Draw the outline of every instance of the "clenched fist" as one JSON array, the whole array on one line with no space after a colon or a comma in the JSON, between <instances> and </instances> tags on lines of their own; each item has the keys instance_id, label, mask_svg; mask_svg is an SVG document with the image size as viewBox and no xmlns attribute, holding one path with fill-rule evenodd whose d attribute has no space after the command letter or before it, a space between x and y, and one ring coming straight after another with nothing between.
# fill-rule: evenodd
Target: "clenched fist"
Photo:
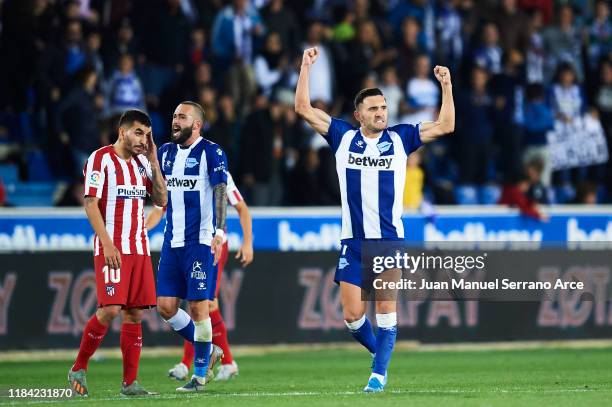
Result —
<instances>
[{"instance_id":1,"label":"clenched fist","mask_svg":"<svg viewBox=\"0 0 612 407\"><path fill-rule=\"evenodd\" d=\"M316 59L317 59L319 54L317 49L318 48L314 47L313 48L309 48L305 49L303 54L302 65L305 66L309 66L315 63Z\"/></svg>"},{"instance_id":2,"label":"clenched fist","mask_svg":"<svg viewBox=\"0 0 612 407\"><path fill-rule=\"evenodd\" d=\"M437 65L434 69L434 74L436 78L440 83L442 85L451 85L451 78L449 69L446 67Z\"/></svg>"}]
</instances>

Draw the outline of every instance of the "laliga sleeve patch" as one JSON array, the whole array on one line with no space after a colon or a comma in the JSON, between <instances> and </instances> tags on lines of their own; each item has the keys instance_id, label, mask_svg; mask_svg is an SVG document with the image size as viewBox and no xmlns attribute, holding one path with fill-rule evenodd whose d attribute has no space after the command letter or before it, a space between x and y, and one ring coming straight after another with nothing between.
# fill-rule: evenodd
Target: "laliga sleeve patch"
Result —
<instances>
[{"instance_id":1,"label":"laliga sleeve patch","mask_svg":"<svg viewBox=\"0 0 612 407\"><path fill-rule=\"evenodd\" d=\"M98 188L100 187L101 175L102 174L98 171L95 171L91 172L88 179L88 183L91 187Z\"/></svg>"}]
</instances>

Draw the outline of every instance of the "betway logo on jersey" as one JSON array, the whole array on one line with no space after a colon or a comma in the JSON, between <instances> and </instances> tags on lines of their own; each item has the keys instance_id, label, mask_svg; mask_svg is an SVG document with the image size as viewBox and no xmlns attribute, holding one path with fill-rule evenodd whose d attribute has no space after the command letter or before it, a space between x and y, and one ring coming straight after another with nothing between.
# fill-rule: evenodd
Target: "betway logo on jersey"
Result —
<instances>
[{"instance_id":1,"label":"betway logo on jersey","mask_svg":"<svg viewBox=\"0 0 612 407\"><path fill-rule=\"evenodd\" d=\"M171 176L166 179L167 186L168 190L175 190L192 191L197 189L199 181L199 176Z\"/></svg>"},{"instance_id":2,"label":"betway logo on jersey","mask_svg":"<svg viewBox=\"0 0 612 407\"><path fill-rule=\"evenodd\" d=\"M363 156L363 157L352 155L354 154L349 153L348 164L363 167L383 169L389 169L392 163L392 157L379 157Z\"/></svg>"},{"instance_id":3,"label":"betway logo on jersey","mask_svg":"<svg viewBox=\"0 0 612 407\"><path fill-rule=\"evenodd\" d=\"M134 199L145 199L147 195L146 186L131 185L117 185L117 198Z\"/></svg>"}]
</instances>

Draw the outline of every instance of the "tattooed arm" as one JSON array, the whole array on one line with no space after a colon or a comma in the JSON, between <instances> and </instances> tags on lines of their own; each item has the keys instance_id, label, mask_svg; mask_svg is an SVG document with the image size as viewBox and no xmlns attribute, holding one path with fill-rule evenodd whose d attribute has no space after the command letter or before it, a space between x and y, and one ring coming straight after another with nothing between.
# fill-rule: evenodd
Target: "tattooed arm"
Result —
<instances>
[{"instance_id":1,"label":"tattooed arm","mask_svg":"<svg viewBox=\"0 0 612 407\"><path fill-rule=\"evenodd\" d=\"M227 206L227 187L226 183L219 183L214 188L215 211L216 223L216 229L215 234L211 243L211 250L214 255L214 260L213 265L217 265L221 254L223 242L223 237L225 233Z\"/></svg>"}]
</instances>

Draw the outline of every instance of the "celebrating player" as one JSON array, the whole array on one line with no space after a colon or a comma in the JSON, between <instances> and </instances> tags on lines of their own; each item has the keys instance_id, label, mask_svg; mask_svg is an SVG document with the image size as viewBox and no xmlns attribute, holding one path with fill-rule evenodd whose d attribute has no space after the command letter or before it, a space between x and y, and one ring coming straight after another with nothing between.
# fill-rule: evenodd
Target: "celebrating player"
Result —
<instances>
[{"instance_id":1,"label":"celebrating player","mask_svg":"<svg viewBox=\"0 0 612 407\"><path fill-rule=\"evenodd\" d=\"M98 149L89 156L85 168L85 211L95 233L94 244L94 259L98 304L97 310L85 327L76 361L68 374L69 383L74 392L84 397L88 395L86 376L89 360L101 343L113 319L121 312L123 321L120 339L120 346L123 357L123 381L120 394L127 396L151 395L136 381L142 344L141 322L143 309L155 306L155 288L147 234L144 224L144 200L149 193L155 205L165 205L167 201L167 192L158 161L156 147L152 137L150 117L140 110L128 110L119 119L118 139L115 144Z\"/></svg>"},{"instance_id":2,"label":"celebrating player","mask_svg":"<svg viewBox=\"0 0 612 407\"><path fill-rule=\"evenodd\" d=\"M387 369L397 333L396 301L376 301L377 332L375 337L370 323L365 315L365 303L361 298L361 288L368 289L361 276L361 244L366 241L385 240L400 240L405 237L401 218L403 193L408 155L423 145L453 131L455 119L450 72L447 67L435 66L434 73L442 88L442 103L437 121L421 123L417 125L405 124L387 127L387 106L382 92L376 88L362 89L356 96L354 102L355 109L354 116L361 126L356 128L344 121L330 117L325 111L311 107L309 92L309 78L311 66L316 62L318 51L315 47L304 50L301 69L296 89L295 110L311 127L323 136L335 153L337 171L341 188L342 220L342 247L334 280L340 284L341 300L345 322L353 337L370 351L375 356L372 371L364 392L383 392L387 379Z\"/></svg>"},{"instance_id":3,"label":"celebrating player","mask_svg":"<svg viewBox=\"0 0 612 407\"><path fill-rule=\"evenodd\" d=\"M216 144L201 137L200 132L204 123L204 111L199 104L189 101L178 104L173 116L171 142L160 147L158 154L168 189L167 220L157 278L157 309L164 320L186 340L193 342L195 354L193 377L185 386L176 389L180 392L194 392L203 390L205 384L212 379L214 365L223 355L222 349L212 344L213 331L210 316L210 301L214 300L217 282L217 264L221 256L226 220L227 198L227 163L224 151ZM182 299L187 299L189 307L189 314L178 307Z\"/></svg>"},{"instance_id":4,"label":"celebrating player","mask_svg":"<svg viewBox=\"0 0 612 407\"><path fill-rule=\"evenodd\" d=\"M227 236L224 236L223 249L217 269L217 283L214 301L210 303L210 315L213 332L213 344L219 346L224 353L221 366L214 380L221 381L228 380L238 375L238 367L231 354L228 341L226 328L218 304L218 298L222 273L228 258L228 247ZM253 261L252 222L249 210L233 180L231 175L228 171L227 178L227 196L229 204L235 207L238 213L243 234L243 242L235 257L240 260L244 268ZM192 342L185 340L182 360L168 371L168 376L179 380L186 380L194 357L194 348ZM152 230L162 218L164 209L155 206L146 219L147 230Z\"/></svg>"}]
</instances>

